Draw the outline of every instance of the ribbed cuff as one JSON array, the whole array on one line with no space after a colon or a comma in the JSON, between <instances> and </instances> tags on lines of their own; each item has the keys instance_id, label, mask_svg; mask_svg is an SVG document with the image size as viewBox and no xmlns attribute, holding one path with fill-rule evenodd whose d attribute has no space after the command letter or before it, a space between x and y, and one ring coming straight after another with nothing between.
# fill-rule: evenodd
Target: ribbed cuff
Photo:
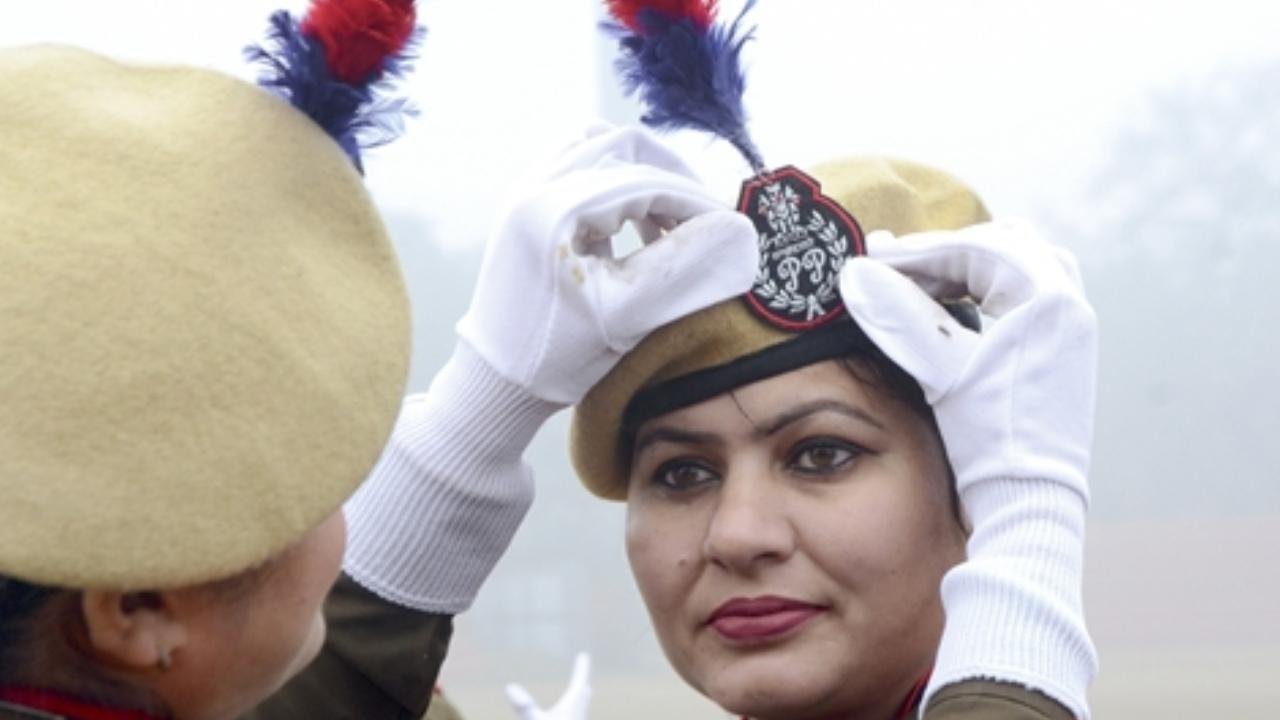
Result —
<instances>
[{"instance_id":1,"label":"ribbed cuff","mask_svg":"<svg viewBox=\"0 0 1280 720\"><path fill-rule=\"evenodd\" d=\"M407 397L389 444L368 480L346 504L349 539L343 568L357 582L387 600L422 611L455 614L468 608L486 577L508 546L533 499L532 471L520 458L542 423L563 406L539 399L500 376L462 341L434 379L427 394Z\"/></svg>"},{"instance_id":2,"label":"ribbed cuff","mask_svg":"<svg viewBox=\"0 0 1280 720\"><path fill-rule=\"evenodd\" d=\"M947 573L941 586L946 621L935 667L922 708L943 686L969 679L995 680L1031 688L1051 697L1080 718L1088 718L1087 689L1097 671L1097 657L1084 622L1081 595L1085 502L1078 492L1049 480L998 478L975 483L963 491L963 503L975 527L968 544L968 559Z\"/></svg>"}]
</instances>

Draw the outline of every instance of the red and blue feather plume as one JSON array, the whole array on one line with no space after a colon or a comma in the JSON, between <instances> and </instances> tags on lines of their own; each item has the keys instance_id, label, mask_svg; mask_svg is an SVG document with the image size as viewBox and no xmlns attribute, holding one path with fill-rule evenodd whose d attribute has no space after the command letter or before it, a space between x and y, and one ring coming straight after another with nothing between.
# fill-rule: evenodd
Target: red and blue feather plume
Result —
<instances>
[{"instance_id":1,"label":"red and blue feather plume","mask_svg":"<svg viewBox=\"0 0 1280 720\"><path fill-rule=\"evenodd\" d=\"M754 28L743 30L742 19L755 3L749 0L737 18L730 24L717 23L718 0L604 0L608 10L616 21L603 24L604 29L618 38L622 53L616 65L627 92L637 94L648 109L641 119L648 126L665 130L689 128L710 132L734 144L756 172L764 172L764 161L747 131L742 99L746 82L739 58L744 44L753 37Z\"/></svg>"},{"instance_id":2,"label":"red and blue feather plume","mask_svg":"<svg viewBox=\"0 0 1280 720\"><path fill-rule=\"evenodd\" d=\"M336 140L358 168L362 170L361 152L388 143L403 132L403 117L416 112L407 99L386 96L392 83L411 69L423 31L417 27L414 0L313 0L307 14L300 21L284 10L272 14L266 42L245 48L247 58L264 66L259 84L284 98L315 121Z\"/></svg>"}]
</instances>

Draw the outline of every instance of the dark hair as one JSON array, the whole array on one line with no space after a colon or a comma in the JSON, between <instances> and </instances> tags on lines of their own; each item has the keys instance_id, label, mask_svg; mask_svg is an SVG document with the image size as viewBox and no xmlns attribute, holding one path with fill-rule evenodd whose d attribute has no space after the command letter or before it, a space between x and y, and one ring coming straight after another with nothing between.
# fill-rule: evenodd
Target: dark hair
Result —
<instances>
[{"instance_id":1,"label":"dark hair","mask_svg":"<svg viewBox=\"0 0 1280 720\"><path fill-rule=\"evenodd\" d=\"M848 369L859 382L880 388L892 397L906 405L923 418L933 421L933 412L916 380L885 355L877 348L872 346L838 359L841 364Z\"/></svg>"},{"instance_id":2,"label":"dark hair","mask_svg":"<svg viewBox=\"0 0 1280 720\"><path fill-rule=\"evenodd\" d=\"M0 577L0 684L15 683L15 675L21 661L18 655L27 643L27 631L35 614L59 591L55 589L34 585L15 579Z\"/></svg>"},{"instance_id":3,"label":"dark hair","mask_svg":"<svg viewBox=\"0 0 1280 720\"><path fill-rule=\"evenodd\" d=\"M42 586L11 578L0 577L0 602L5 612L0 622L0 683L63 692L94 702L98 702L121 708L152 710L160 707L149 692L112 679L97 670L86 649L88 633L81 608L81 592L74 590Z\"/></svg>"},{"instance_id":4,"label":"dark hair","mask_svg":"<svg viewBox=\"0 0 1280 720\"><path fill-rule=\"evenodd\" d=\"M841 358L840 362L856 380L864 384L883 389L890 397L903 403L928 423L930 429L945 453L945 441L937 425L936 417L918 382L876 347L872 346L855 354ZM969 529L964 517L953 470L949 461L945 463L947 471L946 481L950 508L957 523L967 533Z\"/></svg>"},{"instance_id":5,"label":"dark hair","mask_svg":"<svg viewBox=\"0 0 1280 720\"><path fill-rule=\"evenodd\" d=\"M102 672L86 651L88 633L81 608L82 592L75 590L46 587L0 576L0 670L0 683L62 692L90 701L121 709L131 709L158 714L166 713L164 703L151 691L110 677Z\"/></svg>"},{"instance_id":6,"label":"dark hair","mask_svg":"<svg viewBox=\"0 0 1280 720\"><path fill-rule=\"evenodd\" d=\"M18 579L0 576L0 685L16 685L62 692L120 709L134 709L159 715L168 713L163 703L152 691L113 678L102 671L89 652L88 632L81 607L82 591L36 585ZM242 604L279 564L270 561L231 577L198 586L217 602L234 605Z\"/></svg>"}]
</instances>

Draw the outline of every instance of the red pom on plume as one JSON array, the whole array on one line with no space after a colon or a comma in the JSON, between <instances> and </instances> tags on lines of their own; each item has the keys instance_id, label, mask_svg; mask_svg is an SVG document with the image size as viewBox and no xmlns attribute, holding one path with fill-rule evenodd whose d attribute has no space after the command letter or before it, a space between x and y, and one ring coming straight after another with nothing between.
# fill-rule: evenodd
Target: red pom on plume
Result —
<instances>
[{"instance_id":1,"label":"red pom on plume","mask_svg":"<svg viewBox=\"0 0 1280 720\"><path fill-rule=\"evenodd\" d=\"M673 20L688 18L701 30L707 30L714 22L717 12L717 0L605 0L609 13L630 30L637 33L643 33L643 29L638 19L638 14L645 10L658 12Z\"/></svg>"},{"instance_id":2,"label":"red pom on plume","mask_svg":"<svg viewBox=\"0 0 1280 720\"><path fill-rule=\"evenodd\" d=\"M319 40L324 47L328 66L334 77L352 85L362 85L381 72L385 61L400 51L412 35L415 25L415 10L413 0L314 0L301 25L302 32Z\"/></svg>"}]
</instances>

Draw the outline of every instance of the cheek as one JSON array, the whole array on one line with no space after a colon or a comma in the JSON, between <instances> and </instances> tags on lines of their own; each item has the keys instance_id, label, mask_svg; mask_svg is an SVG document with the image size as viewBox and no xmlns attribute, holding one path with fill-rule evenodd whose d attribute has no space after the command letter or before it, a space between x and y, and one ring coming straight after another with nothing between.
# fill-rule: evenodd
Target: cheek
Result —
<instances>
[{"instance_id":1,"label":"cheek","mask_svg":"<svg viewBox=\"0 0 1280 720\"><path fill-rule=\"evenodd\" d=\"M658 510L644 506L629 505L626 526L626 548L629 562L641 594L660 632L663 624L669 624L688 594L688 588L695 582L700 566L700 541L692 520L684 514L670 509Z\"/></svg>"},{"instance_id":2,"label":"cheek","mask_svg":"<svg viewBox=\"0 0 1280 720\"><path fill-rule=\"evenodd\" d=\"M821 521L809 523L805 531L807 546L843 588L887 599L890 604L909 597L933 597L937 595L942 572L956 559L956 533L949 531L949 509L925 488L928 479L887 473L871 482L855 483L836 504L841 512L831 513L830 506L810 514Z\"/></svg>"},{"instance_id":3,"label":"cheek","mask_svg":"<svg viewBox=\"0 0 1280 720\"><path fill-rule=\"evenodd\" d=\"M218 676L217 694L204 705L217 709L211 717L237 717L277 690L312 661L321 649L325 636L325 625L322 614L323 601L339 571L345 540L345 524L339 515L327 520L278 561L279 565L268 570L266 578L249 597L233 608L222 605L216 620L208 622L206 662L202 666L204 675L195 681L209 686L208 676Z\"/></svg>"},{"instance_id":4,"label":"cheek","mask_svg":"<svg viewBox=\"0 0 1280 720\"><path fill-rule=\"evenodd\" d=\"M300 672L318 656L323 646L326 635L327 627L323 614L318 612L312 615L312 619L301 647L287 671L286 676L291 677Z\"/></svg>"},{"instance_id":5,"label":"cheek","mask_svg":"<svg viewBox=\"0 0 1280 720\"><path fill-rule=\"evenodd\" d=\"M321 598L327 595L339 575L344 555L347 536L347 528L344 514L339 510L316 529L315 569L310 578L311 590L319 594Z\"/></svg>"},{"instance_id":6,"label":"cheek","mask_svg":"<svg viewBox=\"0 0 1280 720\"><path fill-rule=\"evenodd\" d=\"M664 507L661 513L638 512L629 504L626 535L626 546L629 562L659 644L674 669L688 682L699 687L690 671L694 646L691 618L694 614L688 606L705 566L702 556L702 536L697 529L696 518L687 517L687 513Z\"/></svg>"},{"instance_id":7,"label":"cheek","mask_svg":"<svg viewBox=\"0 0 1280 720\"><path fill-rule=\"evenodd\" d=\"M345 519L338 513L314 530L295 551L289 566L278 575L280 584L274 596L277 602L271 613L270 627L263 629L264 635L273 637L279 646L280 670L287 678L298 672L319 654L326 634L326 625L323 615L324 600L340 572L346 536Z\"/></svg>"},{"instance_id":8,"label":"cheek","mask_svg":"<svg viewBox=\"0 0 1280 720\"><path fill-rule=\"evenodd\" d=\"M305 571L300 579L299 611L300 619L307 622L301 653L309 655L308 660L315 657L323 643L326 627L323 615L324 601L341 571L346 539L346 523L342 513L338 512L318 528L314 547Z\"/></svg>"},{"instance_id":9,"label":"cheek","mask_svg":"<svg viewBox=\"0 0 1280 720\"><path fill-rule=\"evenodd\" d=\"M346 539L346 523L343 514L339 511L311 532L297 548L293 558L294 562L287 574L295 601L296 611L310 618L320 612L324 601L341 571Z\"/></svg>"}]
</instances>

